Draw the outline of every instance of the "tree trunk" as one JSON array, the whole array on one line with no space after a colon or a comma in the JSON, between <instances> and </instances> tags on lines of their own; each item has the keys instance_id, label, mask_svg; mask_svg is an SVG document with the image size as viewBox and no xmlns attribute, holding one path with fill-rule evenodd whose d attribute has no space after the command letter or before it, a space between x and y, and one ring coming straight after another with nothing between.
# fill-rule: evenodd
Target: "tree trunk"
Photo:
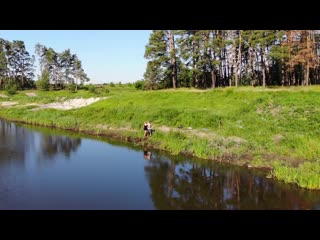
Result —
<instances>
[{"instance_id":1,"label":"tree trunk","mask_svg":"<svg viewBox=\"0 0 320 240\"><path fill-rule=\"evenodd\" d=\"M212 47L210 47L209 52L209 57L210 67L211 73L210 71L211 77L211 88L213 88L214 90L216 83L216 78L214 70L214 67L212 63Z\"/></svg>"},{"instance_id":2,"label":"tree trunk","mask_svg":"<svg viewBox=\"0 0 320 240\"><path fill-rule=\"evenodd\" d=\"M261 57L261 63L262 79L262 83L264 84L262 84L265 89L266 85L266 81L265 70L264 53L264 50L262 46L261 49L260 53Z\"/></svg>"},{"instance_id":3,"label":"tree trunk","mask_svg":"<svg viewBox=\"0 0 320 240\"><path fill-rule=\"evenodd\" d=\"M309 59L307 56L305 67L305 77L304 82L305 80L305 85L309 85L309 72L310 64ZM308 30L307 32L307 36L306 40L307 48L307 53L309 53L310 49L310 35Z\"/></svg>"},{"instance_id":4,"label":"tree trunk","mask_svg":"<svg viewBox=\"0 0 320 240\"><path fill-rule=\"evenodd\" d=\"M226 53L226 49L224 46L223 51L223 68L224 80L224 84L225 86L228 79L227 70L227 62Z\"/></svg>"},{"instance_id":5,"label":"tree trunk","mask_svg":"<svg viewBox=\"0 0 320 240\"><path fill-rule=\"evenodd\" d=\"M304 74L305 72L304 77L304 85L309 85L309 62L308 59L305 65Z\"/></svg>"},{"instance_id":6,"label":"tree trunk","mask_svg":"<svg viewBox=\"0 0 320 240\"><path fill-rule=\"evenodd\" d=\"M239 30L239 39L238 54L238 60L236 64L237 67L238 65L239 63L239 70L240 70L239 74L239 81L238 78L237 76L238 72L238 68L237 68L236 73L235 86L238 87L239 83L238 85L240 79L241 82L241 67L242 69L241 60L241 30Z\"/></svg>"},{"instance_id":7,"label":"tree trunk","mask_svg":"<svg viewBox=\"0 0 320 240\"><path fill-rule=\"evenodd\" d=\"M194 87L197 88L198 88L199 84L197 69L197 58L193 56L193 77ZM197 48L195 43L193 41L193 54L195 53Z\"/></svg>"},{"instance_id":8,"label":"tree trunk","mask_svg":"<svg viewBox=\"0 0 320 240\"><path fill-rule=\"evenodd\" d=\"M221 81L223 85L224 82L223 81L223 75L222 64L222 60L219 65L219 81L221 86ZM221 53L220 55L220 60L221 58Z\"/></svg>"},{"instance_id":9,"label":"tree trunk","mask_svg":"<svg viewBox=\"0 0 320 240\"><path fill-rule=\"evenodd\" d=\"M171 161L169 172L168 181L168 189L167 196L169 199L172 195L173 190L174 186L174 182L175 170L175 165L174 161Z\"/></svg>"},{"instance_id":10,"label":"tree trunk","mask_svg":"<svg viewBox=\"0 0 320 240\"><path fill-rule=\"evenodd\" d=\"M216 76L214 70L214 68L212 68L211 71L211 76L212 86L210 86L214 89L216 85Z\"/></svg>"},{"instance_id":11,"label":"tree trunk","mask_svg":"<svg viewBox=\"0 0 320 240\"><path fill-rule=\"evenodd\" d=\"M235 82L235 86L238 86L238 63L236 59L237 55L236 57L236 48L234 45L234 55L233 60L234 70Z\"/></svg>"},{"instance_id":12,"label":"tree trunk","mask_svg":"<svg viewBox=\"0 0 320 240\"><path fill-rule=\"evenodd\" d=\"M23 91L24 88L24 63L22 60L22 64L21 77L21 85Z\"/></svg>"},{"instance_id":13,"label":"tree trunk","mask_svg":"<svg viewBox=\"0 0 320 240\"><path fill-rule=\"evenodd\" d=\"M55 89L57 89L57 77L56 72L56 68L55 66L53 71L54 81Z\"/></svg>"},{"instance_id":14,"label":"tree trunk","mask_svg":"<svg viewBox=\"0 0 320 240\"><path fill-rule=\"evenodd\" d=\"M228 74L229 82L229 86L232 86L232 63L229 63L229 57L228 59Z\"/></svg>"},{"instance_id":15,"label":"tree trunk","mask_svg":"<svg viewBox=\"0 0 320 240\"><path fill-rule=\"evenodd\" d=\"M177 78L177 74L176 63L175 54L174 39L174 35L172 30L170 30L168 31L169 39L169 47L170 57L170 61L172 72L172 82L174 90L176 88Z\"/></svg>"},{"instance_id":16,"label":"tree trunk","mask_svg":"<svg viewBox=\"0 0 320 240\"><path fill-rule=\"evenodd\" d=\"M251 77L252 87L253 85L255 76L254 65L253 49L251 49L250 51L249 49L250 61L251 73Z\"/></svg>"}]
</instances>

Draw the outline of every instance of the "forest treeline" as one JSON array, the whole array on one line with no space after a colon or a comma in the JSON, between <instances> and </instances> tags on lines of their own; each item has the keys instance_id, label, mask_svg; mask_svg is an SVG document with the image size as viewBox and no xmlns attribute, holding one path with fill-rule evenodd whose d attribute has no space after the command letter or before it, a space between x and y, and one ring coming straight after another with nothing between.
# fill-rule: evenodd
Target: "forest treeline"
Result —
<instances>
[{"instance_id":1,"label":"forest treeline","mask_svg":"<svg viewBox=\"0 0 320 240\"><path fill-rule=\"evenodd\" d=\"M70 48L60 53L49 47L39 44L35 45L35 53L39 56L40 72L37 81L34 81L35 63L35 56L30 54L27 50L24 41L16 40L10 41L0 38L0 90L6 89L10 92L14 92L18 89L19 90L35 88L37 84L37 88L49 90L49 86L56 89L61 89L71 85L76 89L79 84L89 80L89 79L83 69L80 61L76 54L71 53Z\"/></svg>"},{"instance_id":2,"label":"forest treeline","mask_svg":"<svg viewBox=\"0 0 320 240\"><path fill-rule=\"evenodd\" d=\"M144 77L140 82L141 89L155 89L185 87L193 87L202 89L209 88L246 85L257 86L285 86L318 84L319 82L320 30L314 30L153 30L150 35L149 41L146 46L144 56L148 61Z\"/></svg>"}]
</instances>

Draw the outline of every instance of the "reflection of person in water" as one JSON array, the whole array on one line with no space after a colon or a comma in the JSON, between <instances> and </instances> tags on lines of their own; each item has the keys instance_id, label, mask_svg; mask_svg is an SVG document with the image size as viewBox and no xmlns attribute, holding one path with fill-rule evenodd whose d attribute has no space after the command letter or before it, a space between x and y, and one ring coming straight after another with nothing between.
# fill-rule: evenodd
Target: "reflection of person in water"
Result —
<instances>
[{"instance_id":1,"label":"reflection of person in water","mask_svg":"<svg viewBox=\"0 0 320 240\"><path fill-rule=\"evenodd\" d=\"M152 153L146 149L144 149L144 157L146 160L150 160L152 155Z\"/></svg>"}]
</instances>

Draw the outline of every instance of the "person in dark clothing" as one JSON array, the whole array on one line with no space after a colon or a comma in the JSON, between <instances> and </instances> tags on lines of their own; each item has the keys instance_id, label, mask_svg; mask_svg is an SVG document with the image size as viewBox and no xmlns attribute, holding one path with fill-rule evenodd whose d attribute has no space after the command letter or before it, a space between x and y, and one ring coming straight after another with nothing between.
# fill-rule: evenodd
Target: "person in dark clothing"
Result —
<instances>
[{"instance_id":1,"label":"person in dark clothing","mask_svg":"<svg viewBox=\"0 0 320 240\"><path fill-rule=\"evenodd\" d=\"M147 129L149 136L152 136L152 126L150 122L147 122Z\"/></svg>"},{"instance_id":2,"label":"person in dark clothing","mask_svg":"<svg viewBox=\"0 0 320 240\"><path fill-rule=\"evenodd\" d=\"M152 153L146 149L144 149L144 158L147 160L151 160Z\"/></svg>"},{"instance_id":3,"label":"person in dark clothing","mask_svg":"<svg viewBox=\"0 0 320 240\"><path fill-rule=\"evenodd\" d=\"M144 132L144 137L146 137L148 133L148 127L147 122L144 122L144 128L143 126Z\"/></svg>"}]
</instances>

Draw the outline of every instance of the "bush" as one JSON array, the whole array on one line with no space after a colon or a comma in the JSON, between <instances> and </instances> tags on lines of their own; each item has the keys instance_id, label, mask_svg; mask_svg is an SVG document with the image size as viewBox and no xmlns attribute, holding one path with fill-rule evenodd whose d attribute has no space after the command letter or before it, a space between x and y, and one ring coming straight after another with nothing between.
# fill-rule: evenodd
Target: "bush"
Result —
<instances>
[{"instance_id":1,"label":"bush","mask_svg":"<svg viewBox=\"0 0 320 240\"><path fill-rule=\"evenodd\" d=\"M143 89L144 82L142 81L144 80L139 80L135 82L134 85L136 89L141 90Z\"/></svg>"},{"instance_id":2,"label":"bush","mask_svg":"<svg viewBox=\"0 0 320 240\"><path fill-rule=\"evenodd\" d=\"M67 88L70 92L75 93L76 91L76 85L74 84L69 84L68 83Z\"/></svg>"},{"instance_id":3,"label":"bush","mask_svg":"<svg viewBox=\"0 0 320 240\"><path fill-rule=\"evenodd\" d=\"M9 95L13 95L17 93L17 86L14 84L7 84L5 87L5 89Z\"/></svg>"},{"instance_id":4,"label":"bush","mask_svg":"<svg viewBox=\"0 0 320 240\"><path fill-rule=\"evenodd\" d=\"M106 87L104 87L103 90L105 93L109 93L111 91Z\"/></svg>"},{"instance_id":5,"label":"bush","mask_svg":"<svg viewBox=\"0 0 320 240\"><path fill-rule=\"evenodd\" d=\"M37 82L36 80L36 85L37 89L42 90L48 91L49 89L50 84L49 83L49 73L48 71L44 71L41 76Z\"/></svg>"},{"instance_id":6,"label":"bush","mask_svg":"<svg viewBox=\"0 0 320 240\"><path fill-rule=\"evenodd\" d=\"M81 83L78 87L79 90L87 90L88 92L89 88L88 90L88 85L82 84Z\"/></svg>"},{"instance_id":7,"label":"bush","mask_svg":"<svg viewBox=\"0 0 320 240\"><path fill-rule=\"evenodd\" d=\"M95 85L91 84L89 84L88 87L89 92L93 93L97 93L97 89Z\"/></svg>"}]
</instances>

